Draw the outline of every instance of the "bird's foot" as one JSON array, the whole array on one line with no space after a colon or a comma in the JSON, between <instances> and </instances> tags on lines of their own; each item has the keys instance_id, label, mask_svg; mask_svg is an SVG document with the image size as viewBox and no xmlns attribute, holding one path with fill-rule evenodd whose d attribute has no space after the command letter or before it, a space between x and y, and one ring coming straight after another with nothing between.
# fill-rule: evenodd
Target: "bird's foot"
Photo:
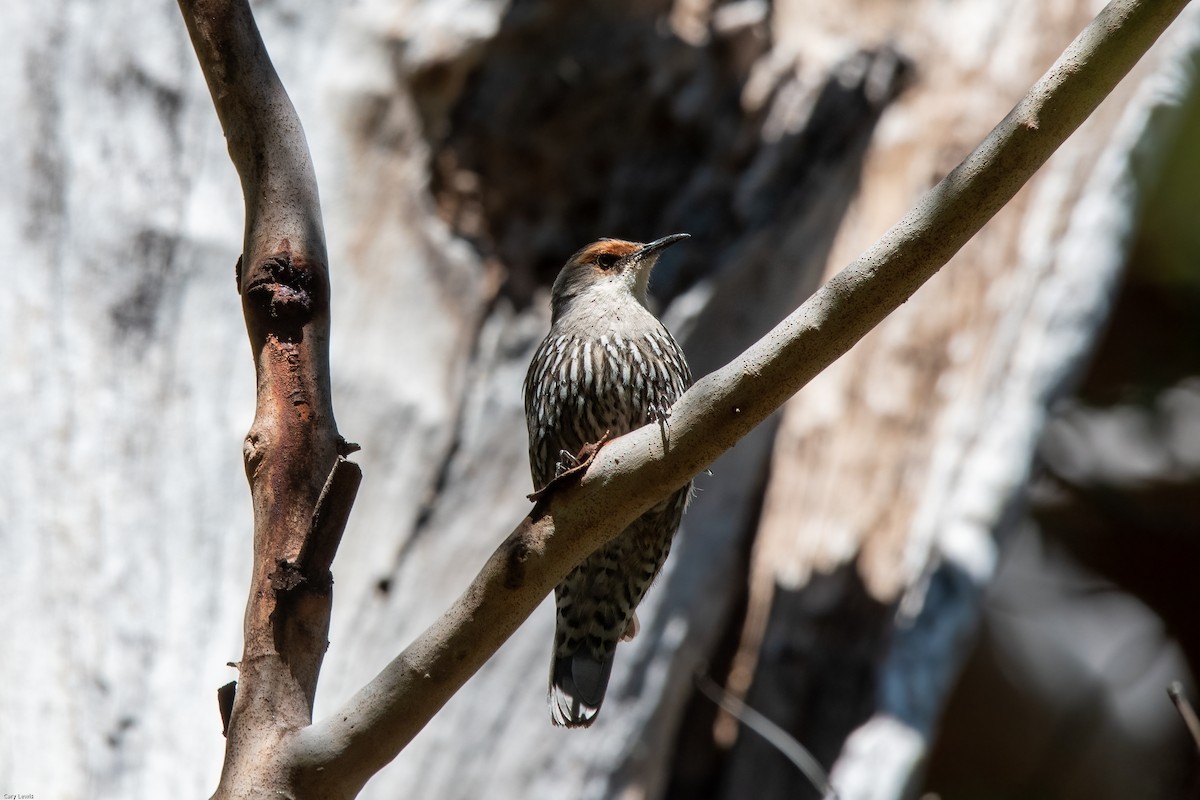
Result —
<instances>
[{"instance_id":1,"label":"bird's foot","mask_svg":"<svg viewBox=\"0 0 1200 800\"><path fill-rule=\"evenodd\" d=\"M603 445L609 440L610 431L606 431L597 442L585 444L576 454L572 455L565 451L560 452L562 457L573 462L571 466L564 469L564 464L561 459L556 466L555 476L544 486L527 496L531 501L537 501L546 495L550 490L575 476L581 476L588 468Z\"/></svg>"},{"instance_id":2,"label":"bird's foot","mask_svg":"<svg viewBox=\"0 0 1200 800\"><path fill-rule=\"evenodd\" d=\"M580 461L576 455L566 450L560 450L559 457L555 467L555 477L556 479L573 469L579 466ZM579 454L582 455L583 451L582 449Z\"/></svg>"},{"instance_id":3,"label":"bird's foot","mask_svg":"<svg viewBox=\"0 0 1200 800\"><path fill-rule=\"evenodd\" d=\"M647 411L647 417L652 422L657 422L659 427L664 451L668 449L670 438L669 420L671 411L669 407L661 408L656 404L651 404Z\"/></svg>"}]
</instances>

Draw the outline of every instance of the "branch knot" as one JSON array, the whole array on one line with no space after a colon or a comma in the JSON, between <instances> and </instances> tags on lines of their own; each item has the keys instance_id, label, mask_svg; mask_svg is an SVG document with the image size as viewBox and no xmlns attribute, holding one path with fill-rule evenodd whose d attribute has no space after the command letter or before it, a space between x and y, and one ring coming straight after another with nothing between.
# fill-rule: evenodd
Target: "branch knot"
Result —
<instances>
[{"instance_id":1,"label":"branch knot","mask_svg":"<svg viewBox=\"0 0 1200 800\"><path fill-rule=\"evenodd\" d=\"M276 561L276 570L270 574L269 578L272 589L277 596L291 592L298 588L306 582L306 578L297 563L281 558Z\"/></svg>"},{"instance_id":2,"label":"branch knot","mask_svg":"<svg viewBox=\"0 0 1200 800\"><path fill-rule=\"evenodd\" d=\"M250 281L245 293L247 301L288 332L298 334L300 328L311 320L317 307L316 289L317 285L312 269L300 258L293 254L289 242L285 239L279 252L259 262L251 273Z\"/></svg>"}]
</instances>

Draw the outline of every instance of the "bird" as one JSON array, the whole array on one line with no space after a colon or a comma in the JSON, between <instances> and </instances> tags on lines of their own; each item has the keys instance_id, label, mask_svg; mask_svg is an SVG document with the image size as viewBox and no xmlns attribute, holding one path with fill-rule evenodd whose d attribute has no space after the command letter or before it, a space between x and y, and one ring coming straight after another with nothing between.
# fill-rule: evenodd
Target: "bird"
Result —
<instances>
[{"instance_id":1,"label":"bird","mask_svg":"<svg viewBox=\"0 0 1200 800\"><path fill-rule=\"evenodd\" d=\"M536 491L573 466L581 450L649 424L658 424L667 445L669 408L692 384L691 373L681 347L648 307L647 288L651 272L663 250L689 237L681 233L644 243L602 238L578 250L563 266L551 288L551 329L533 355L523 386L531 472ZM639 627L635 610L664 564L692 489L690 482L631 523L622 533L574 567L555 589L556 627L547 699L553 724L570 728L591 726L600 710L608 684L618 641L631 639Z\"/></svg>"}]
</instances>

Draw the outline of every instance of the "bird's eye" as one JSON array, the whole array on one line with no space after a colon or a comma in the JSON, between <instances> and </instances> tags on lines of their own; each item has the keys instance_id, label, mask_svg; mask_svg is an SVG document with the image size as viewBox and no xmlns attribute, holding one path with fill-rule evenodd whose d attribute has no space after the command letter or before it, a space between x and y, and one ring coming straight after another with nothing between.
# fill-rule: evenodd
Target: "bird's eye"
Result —
<instances>
[{"instance_id":1,"label":"bird's eye","mask_svg":"<svg viewBox=\"0 0 1200 800\"><path fill-rule=\"evenodd\" d=\"M610 269L614 266L618 259L617 255L610 253L603 253L596 256L596 264L602 269L606 270Z\"/></svg>"}]
</instances>

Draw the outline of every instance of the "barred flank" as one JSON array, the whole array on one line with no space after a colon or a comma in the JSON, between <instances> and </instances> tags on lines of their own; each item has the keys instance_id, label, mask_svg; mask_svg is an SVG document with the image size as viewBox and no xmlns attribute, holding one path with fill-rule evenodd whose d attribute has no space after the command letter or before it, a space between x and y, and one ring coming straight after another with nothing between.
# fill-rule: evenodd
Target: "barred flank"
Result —
<instances>
[{"instance_id":1,"label":"barred flank","mask_svg":"<svg viewBox=\"0 0 1200 800\"><path fill-rule=\"evenodd\" d=\"M525 406L530 445L530 462L534 486L539 489L553 479L561 461L608 433L613 438L650 423L659 424L672 404L692 384L691 374L679 346L663 326L646 311L636 332L611 331L598 335L586 325L573 326L570 317L558 321L535 354L525 381ZM548 698L554 723L570 727L590 725L598 713L610 675L616 645L630 625L635 609L664 564L690 492L690 484L635 521L621 534L575 568L555 590L557 621Z\"/></svg>"}]
</instances>

